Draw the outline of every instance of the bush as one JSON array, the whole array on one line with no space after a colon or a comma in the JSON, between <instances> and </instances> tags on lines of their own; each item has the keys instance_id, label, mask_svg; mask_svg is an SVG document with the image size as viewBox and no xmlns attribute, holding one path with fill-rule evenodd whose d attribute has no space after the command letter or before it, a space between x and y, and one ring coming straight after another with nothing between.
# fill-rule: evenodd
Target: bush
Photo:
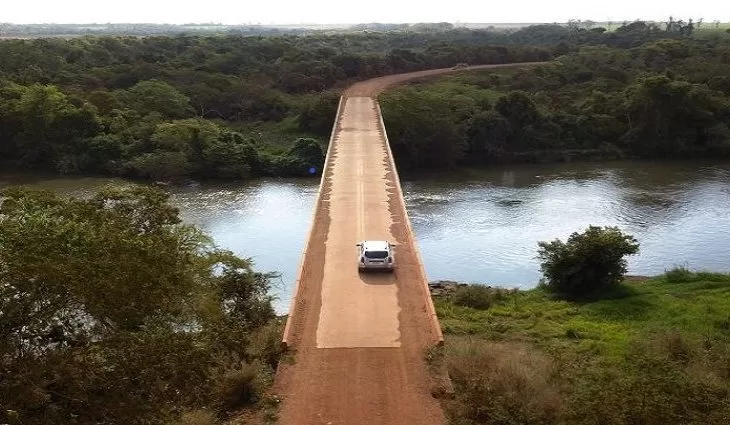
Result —
<instances>
[{"instance_id":1,"label":"bush","mask_svg":"<svg viewBox=\"0 0 730 425\"><path fill-rule=\"evenodd\" d=\"M730 275L721 273L706 272L704 271L694 272L685 267L679 266L665 272L664 276L667 283L684 283L704 281L711 282L730 282Z\"/></svg>"},{"instance_id":2,"label":"bush","mask_svg":"<svg viewBox=\"0 0 730 425\"><path fill-rule=\"evenodd\" d=\"M266 155L262 157L263 167L268 174L280 176L294 176L301 177L311 175L317 175L322 172L324 165L325 157L325 153L322 148L316 140L309 138L298 138L293 145L286 153L279 155Z\"/></svg>"},{"instance_id":3,"label":"bush","mask_svg":"<svg viewBox=\"0 0 730 425\"><path fill-rule=\"evenodd\" d=\"M674 283L691 282L694 278L694 274L690 270L685 267L677 266L670 270L665 272L665 278L668 283Z\"/></svg>"},{"instance_id":4,"label":"bush","mask_svg":"<svg viewBox=\"0 0 730 425\"><path fill-rule=\"evenodd\" d=\"M583 234L573 233L566 243L556 239L552 242L539 242L538 258L542 261L541 269L545 278L544 285L549 291L570 298L577 298L601 293L619 284L627 270L625 256L638 253L639 245L634 237L622 233L618 228L590 226Z\"/></svg>"},{"instance_id":5,"label":"bush","mask_svg":"<svg viewBox=\"0 0 730 425\"><path fill-rule=\"evenodd\" d=\"M504 289L494 288L482 285L459 286L453 296L453 303L462 306L482 310L486 310L487 309L496 302L502 300L509 291Z\"/></svg>"},{"instance_id":6,"label":"bush","mask_svg":"<svg viewBox=\"0 0 730 425\"><path fill-rule=\"evenodd\" d=\"M223 372L215 381L213 391L216 408L221 412L228 412L240 407L249 406L257 402L262 396L264 391L271 379L270 372L258 361L251 363L242 362L239 367L235 369L231 368Z\"/></svg>"},{"instance_id":7,"label":"bush","mask_svg":"<svg viewBox=\"0 0 730 425\"><path fill-rule=\"evenodd\" d=\"M552 424L558 422L563 408L562 397L553 373L555 368L551 360L538 352L519 345L467 340L455 340L447 345L447 361L449 374L455 386L457 396L455 400L446 405L451 417L459 417L468 420L467 424Z\"/></svg>"}]
</instances>

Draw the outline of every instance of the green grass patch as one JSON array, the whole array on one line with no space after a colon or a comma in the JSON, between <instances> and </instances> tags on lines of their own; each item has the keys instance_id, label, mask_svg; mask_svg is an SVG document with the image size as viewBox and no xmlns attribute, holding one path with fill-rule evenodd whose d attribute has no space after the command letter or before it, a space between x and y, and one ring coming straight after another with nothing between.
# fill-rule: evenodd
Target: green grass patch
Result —
<instances>
[{"instance_id":1,"label":"green grass patch","mask_svg":"<svg viewBox=\"0 0 730 425\"><path fill-rule=\"evenodd\" d=\"M720 424L730 412L730 275L674 269L661 276L624 284L604 299L588 302L571 302L557 299L540 288L527 291L506 292L498 299L490 299L489 307L480 309L457 304L453 295L434 299L446 340L446 359L458 396L446 406L453 423L462 424L545 423L667 424L692 423ZM509 412L484 400L506 396L494 393L494 381L503 383L511 372L527 383L517 389L504 387L516 400ZM516 363L505 367L504 360L485 354L482 350L494 350L517 355ZM525 350L549 367L549 373L531 368L524 355ZM498 365L481 374L479 366L466 373L464 363L489 362ZM550 397L530 403L536 391L545 391ZM486 404L484 413L470 406L476 399ZM621 387L624 393L603 393L612 386ZM558 400L559 413L549 406L548 400ZM464 355L465 343L472 354ZM535 376L536 382L530 382L530 376ZM481 386L485 381L493 384Z\"/></svg>"}]
</instances>

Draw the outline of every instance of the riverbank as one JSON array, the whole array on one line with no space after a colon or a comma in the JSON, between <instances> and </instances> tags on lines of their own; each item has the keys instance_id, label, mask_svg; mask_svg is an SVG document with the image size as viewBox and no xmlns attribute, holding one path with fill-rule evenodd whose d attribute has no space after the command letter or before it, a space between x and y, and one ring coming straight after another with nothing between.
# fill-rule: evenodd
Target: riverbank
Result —
<instances>
[{"instance_id":1,"label":"riverbank","mask_svg":"<svg viewBox=\"0 0 730 425\"><path fill-rule=\"evenodd\" d=\"M727 423L730 405L730 274L698 273L679 268L659 276L629 279L611 296L600 301L577 303L554 299L540 288L524 291L452 284L452 289L433 296L446 341L443 351L428 353L431 362L441 362L447 367L455 389L454 398L442 401L453 423L486 424L522 423L623 424Z\"/></svg>"}]
</instances>

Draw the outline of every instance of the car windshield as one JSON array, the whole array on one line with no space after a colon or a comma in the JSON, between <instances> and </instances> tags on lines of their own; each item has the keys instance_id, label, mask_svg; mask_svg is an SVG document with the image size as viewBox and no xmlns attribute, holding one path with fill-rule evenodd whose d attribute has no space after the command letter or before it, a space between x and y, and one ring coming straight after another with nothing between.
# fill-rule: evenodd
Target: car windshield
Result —
<instances>
[{"instance_id":1,"label":"car windshield","mask_svg":"<svg viewBox=\"0 0 730 425\"><path fill-rule=\"evenodd\" d=\"M383 259L387 257L389 252L385 251L366 251L364 255L368 258L373 259Z\"/></svg>"}]
</instances>

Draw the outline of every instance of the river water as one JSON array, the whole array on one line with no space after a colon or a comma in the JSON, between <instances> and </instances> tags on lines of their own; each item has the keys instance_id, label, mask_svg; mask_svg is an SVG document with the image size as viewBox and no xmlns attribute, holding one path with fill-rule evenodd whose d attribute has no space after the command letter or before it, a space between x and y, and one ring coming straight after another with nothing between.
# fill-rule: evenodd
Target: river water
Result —
<instances>
[{"instance_id":1,"label":"river water","mask_svg":"<svg viewBox=\"0 0 730 425\"><path fill-rule=\"evenodd\" d=\"M521 288L533 287L540 277L536 242L565 237L590 225L615 225L636 237L640 244L640 253L629 258L629 272L633 274L657 274L676 265L697 269L730 272L730 163L664 162L614 162L597 164L524 165L413 176L403 182L407 207L430 281L445 279ZM263 179L247 183L207 184L191 187L171 189L172 200L180 209L183 221L201 226L222 247L254 260L257 269L282 273L275 289L277 311L286 312L291 298L291 289L311 220L319 179ZM76 195L91 193L115 179L45 177L36 175L0 173L0 187L12 184L27 184Z\"/></svg>"}]
</instances>

